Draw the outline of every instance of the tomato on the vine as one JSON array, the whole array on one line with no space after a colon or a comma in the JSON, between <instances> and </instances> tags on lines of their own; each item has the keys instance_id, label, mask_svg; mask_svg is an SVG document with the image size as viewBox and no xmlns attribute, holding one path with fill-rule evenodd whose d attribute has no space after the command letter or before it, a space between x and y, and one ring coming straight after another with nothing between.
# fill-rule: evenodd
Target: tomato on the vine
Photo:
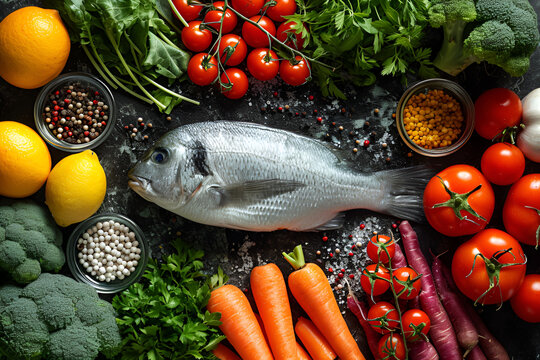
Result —
<instances>
[{"instance_id":1,"label":"tomato on the vine","mask_svg":"<svg viewBox=\"0 0 540 360\"><path fill-rule=\"evenodd\" d=\"M232 7L236 10L241 14L248 18L253 16L257 14L262 8L264 6L265 0L232 0Z\"/></svg>"},{"instance_id":2,"label":"tomato on the vine","mask_svg":"<svg viewBox=\"0 0 540 360\"><path fill-rule=\"evenodd\" d=\"M366 266L362 273L360 281L361 286L365 293L371 296L377 296L382 294L387 291L390 286L390 274L388 269L382 266L375 264L371 264Z\"/></svg>"},{"instance_id":3,"label":"tomato on the vine","mask_svg":"<svg viewBox=\"0 0 540 360\"><path fill-rule=\"evenodd\" d=\"M278 74L279 68L279 61L277 56L275 52L267 48L259 48L250 52L247 59L247 67L252 76L259 80L264 81L272 79Z\"/></svg>"},{"instance_id":4,"label":"tomato on the vine","mask_svg":"<svg viewBox=\"0 0 540 360\"><path fill-rule=\"evenodd\" d=\"M199 86L203 86L211 84L218 76L218 65L216 59L212 56L206 53L200 53L193 56L190 60L188 64L187 71L188 76L192 82Z\"/></svg>"},{"instance_id":5,"label":"tomato on the vine","mask_svg":"<svg viewBox=\"0 0 540 360\"><path fill-rule=\"evenodd\" d=\"M282 22L286 20L283 16L291 15L295 13L297 6L295 0L273 0L277 3L272 6L268 6L266 10L267 15L273 20L277 22Z\"/></svg>"},{"instance_id":6,"label":"tomato on the vine","mask_svg":"<svg viewBox=\"0 0 540 360\"><path fill-rule=\"evenodd\" d=\"M195 52L200 52L206 50L210 45L212 41L212 33L207 29L200 29L201 21L191 21L188 25L182 29L181 34L181 38L183 43L186 47L188 49Z\"/></svg>"},{"instance_id":7,"label":"tomato on the vine","mask_svg":"<svg viewBox=\"0 0 540 360\"><path fill-rule=\"evenodd\" d=\"M298 86L306 83L311 76L310 66L308 61L301 56L297 55L294 60L285 60L281 61L280 66L279 72L280 76L284 82L290 85L294 86Z\"/></svg>"},{"instance_id":8,"label":"tomato on the vine","mask_svg":"<svg viewBox=\"0 0 540 360\"><path fill-rule=\"evenodd\" d=\"M269 36L255 25L247 21L245 21L242 27L242 36L245 40L248 45L254 48L269 47L270 45L270 40ZM264 29L274 37L276 33L276 28L273 22L267 16L256 15L249 19L257 24Z\"/></svg>"},{"instance_id":9,"label":"tomato on the vine","mask_svg":"<svg viewBox=\"0 0 540 360\"><path fill-rule=\"evenodd\" d=\"M511 307L518 317L527 322L534 323L540 323L540 274L530 274L525 276L523 283L516 293L510 300Z\"/></svg>"},{"instance_id":10,"label":"tomato on the vine","mask_svg":"<svg viewBox=\"0 0 540 360\"><path fill-rule=\"evenodd\" d=\"M540 239L540 173L526 175L523 177L514 184L513 184L508 193L503 208L503 221L506 231L520 242L525 244L538 246Z\"/></svg>"},{"instance_id":11,"label":"tomato on the vine","mask_svg":"<svg viewBox=\"0 0 540 360\"><path fill-rule=\"evenodd\" d=\"M486 178L492 183L498 185L509 185L520 179L525 169L525 158L521 150L516 146L509 143L495 143L488 148L483 154L481 160L481 169Z\"/></svg>"},{"instance_id":12,"label":"tomato on the vine","mask_svg":"<svg viewBox=\"0 0 540 360\"><path fill-rule=\"evenodd\" d=\"M220 77L221 87L221 91L224 96L231 99L238 99L245 95L248 89L248 79L245 73L241 70L237 68L230 68L224 71Z\"/></svg>"},{"instance_id":13,"label":"tomato on the vine","mask_svg":"<svg viewBox=\"0 0 540 360\"><path fill-rule=\"evenodd\" d=\"M493 88L482 93L475 102L475 131L482 137L491 140L499 134L505 129L519 124L522 114L522 104L519 96L509 89L503 88Z\"/></svg>"},{"instance_id":14,"label":"tomato on the vine","mask_svg":"<svg viewBox=\"0 0 540 360\"><path fill-rule=\"evenodd\" d=\"M378 358L388 360L404 360L406 357L405 345L401 336L395 333L385 335L379 339L378 346Z\"/></svg>"},{"instance_id":15,"label":"tomato on the vine","mask_svg":"<svg viewBox=\"0 0 540 360\"><path fill-rule=\"evenodd\" d=\"M380 301L370 307L368 311L367 320L371 327L377 332L383 334L389 333L395 329L399 326L399 315L397 309L393 305L389 303L384 301Z\"/></svg>"},{"instance_id":16,"label":"tomato on the vine","mask_svg":"<svg viewBox=\"0 0 540 360\"><path fill-rule=\"evenodd\" d=\"M402 323L404 331L405 336L408 341L413 341L420 340L427 337L431 324L430 320L428 316L424 311L417 309L411 309L402 314Z\"/></svg>"},{"instance_id":17,"label":"tomato on the vine","mask_svg":"<svg viewBox=\"0 0 540 360\"><path fill-rule=\"evenodd\" d=\"M482 173L472 166L459 164L451 166L440 172L428 182L423 195L423 204L426 217L431 226L440 233L449 236L459 236L473 234L483 229L490 221L495 205L495 198L493 190L489 182Z\"/></svg>"},{"instance_id":18,"label":"tomato on the vine","mask_svg":"<svg viewBox=\"0 0 540 360\"><path fill-rule=\"evenodd\" d=\"M382 262L380 263L387 264L389 261L389 259L392 259L395 253L395 244L392 238L389 237L389 236L377 234L371 238L366 247L367 254L370 260L375 263Z\"/></svg>"},{"instance_id":19,"label":"tomato on the vine","mask_svg":"<svg viewBox=\"0 0 540 360\"><path fill-rule=\"evenodd\" d=\"M198 1L194 0L172 0L173 4L185 21L189 22L196 19L199 15L204 5Z\"/></svg>"},{"instance_id":20,"label":"tomato on the vine","mask_svg":"<svg viewBox=\"0 0 540 360\"><path fill-rule=\"evenodd\" d=\"M393 271L393 275L392 282L398 298L408 300L415 298L419 293L421 289L421 278L416 271L409 267L402 267Z\"/></svg>"},{"instance_id":21,"label":"tomato on the vine","mask_svg":"<svg viewBox=\"0 0 540 360\"><path fill-rule=\"evenodd\" d=\"M298 22L293 20L292 21L288 21L281 24L278 28L276 34L276 38L280 41L293 48L299 50L303 49L304 40L302 37L301 33L296 33L294 28Z\"/></svg>"},{"instance_id":22,"label":"tomato on the vine","mask_svg":"<svg viewBox=\"0 0 540 360\"><path fill-rule=\"evenodd\" d=\"M235 66L241 63L245 59L247 52L247 46L244 40L240 36L233 34L227 34L222 36L219 42L219 48L220 62L226 65L231 66Z\"/></svg>"},{"instance_id":23,"label":"tomato on the vine","mask_svg":"<svg viewBox=\"0 0 540 360\"><path fill-rule=\"evenodd\" d=\"M500 304L515 295L522 283L526 268L525 264L526 258L518 241L508 234L500 230L494 229L487 229L480 232L457 248L453 256L451 268L453 278L460 291L469 298L483 304Z\"/></svg>"},{"instance_id":24,"label":"tomato on the vine","mask_svg":"<svg viewBox=\"0 0 540 360\"><path fill-rule=\"evenodd\" d=\"M204 23L212 27L218 32L220 28L220 23L224 13L225 15L223 19L222 30L222 35L233 31L237 24L237 16L232 10L228 9L225 12L223 11L225 4L223 1L217 1L212 3L213 10L208 11L204 17Z\"/></svg>"}]
</instances>

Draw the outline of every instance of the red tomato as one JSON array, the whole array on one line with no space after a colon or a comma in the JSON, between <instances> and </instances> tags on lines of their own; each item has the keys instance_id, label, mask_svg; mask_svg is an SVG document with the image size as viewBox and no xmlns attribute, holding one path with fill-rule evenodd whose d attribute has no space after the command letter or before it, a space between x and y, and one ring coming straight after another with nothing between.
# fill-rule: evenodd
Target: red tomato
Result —
<instances>
[{"instance_id":1,"label":"red tomato","mask_svg":"<svg viewBox=\"0 0 540 360\"><path fill-rule=\"evenodd\" d=\"M510 188L506 198L503 209L503 220L506 231L519 241L525 244L538 246L540 239L540 173L526 175L519 180Z\"/></svg>"},{"instance_id":2,"label":"red tomato","mask_svg":"<svg viewBox=\"0 0 540 360\"><path fill-rule=\"evenodd\" d=\"M226 65L231 66L235 66L241 63L245 59L247 52L247 46L244 40L240 36L233 34L226 34L228 35L223 35L219 43L220 62Z\"/></svg>"},{"instance_id":3,"label":"red tomato","mask_svg":"<svg viewBox=\"0 0 540 360\"><path fill-rule=\"evenodd\" d=\"M219 32L220 27L220 23L224 13L225 15L222 26L222 35L231 32L236 27L237 23L237 17L235 13L228 9L224 12L223 10L224 6L224 1L215 1L212 5L215 10L208 11L204 17L204 23L212 27Z\"/></svg>"},{"instance_id":4,"label":"red tomato","mask_svg":"<svg viewBox=\"0 0 540 360\"><path fill-rule=\"evenodd\" d=\"M404 343L402 337L398 334L393 333L385 335L379 340L378 345L378 358L388 360L402 360L406 359L406 353Z\"/></svg>"},{"instance_id":5,"label":"red tomato","mask_svg":"<svg viewBox=\"0 0 540 360\"><path fill-rule=\"evenodd\" d=\"M242 27L242 35L248 45L255 48L268 47L271 41L267 34L255 25L246 21ZM258 15L250 18L251 21L255 22L273 36L275 36L276 32L276 28L273 22L269 18L265 16L260 16Z\"/></svg>"},{"instance_id":6,"label":"red tomato","mask_svg":"<svg viewBox=\"0 0 540 360\"><path fill-rule=\"evenodd\" d=\"M368 243L366 248L368 257L372 262L377 263L382 262L380 263L387 264L389 261L389 256L391 260L395 253L395 245L394 241L389 237L384 235L380 235L376 234L378 235L372 237Z\"/></svg>"},{"instance_id":7,"label":"red tomato","mask_svg":"<svg viewBox=\"0 0 540 360\"><path fill-rule=\"evenodd\" d=\"M309 63L307 60L298 55L297 54L294 61L281 61L279 73L284 82L290 85L294 86L298 86L303 84L307 82L311 77L311 73Z\"/></svg>"},{"instance_id":8,"label":"red tomato","mask_svg":"<svg viewBox=\"0 0 540 360\"><path fill-rule=\"evenodd\" d=\"M197 18L203 8L203 4L195 0L172 0L175 7L183 18L188 22L193 20ZM176 12L175 15L176 17Z\"/></svg>"},{"instance_id":9,"label":"red tomato","mask_svg":"<svg viewBox=\"0 0 540 360\"><path fill-rule=\"evenodd\" d=\"M505 232L495 229L485 229L458 247L453 257L451 269L453 278L460 291L469 298L483 304L499 304L509 299L517 292L522 283L526 271L525 262L526 258L518 241Z\"/></svg>"},{"instance_id":10,"label":"red tomato","mask_svg":"<svg viewBox=\"0 0 540 360\"><path fill-rule=\"evenodd\" d=\"M417 296L421 289L421 276L418 275L416 271L409 267L402 267L393 271L393 279L392 279L394 288L400 299L410 300Z\"/></svg>"},{"instance_id":11,"label":"red tomato","mask_svg":"<svg viewBox=\"0 0 540 360\"><path fill-rule=\"evenodd\" d=\"M460 164L448 167L431 179L424 190L423 201L424 210L427 220L434 229L447 236L459 236L473 234L483 229L490 221L495 205L495 198L491 185L481 172L472 166ZM445 189L445 186L453 193L452 198ZM448 206L437 207L444 203ZM463 218L457 217L456 212ZM475 211L479 216L474 215Z\"/></svg>"},{"instance_id":12,"label":"red tomato","mask_svg":"<svg viewBox=\"0 0 540 360\"><path fill-rule=\"evenodd\" d=\"M509 143L495 143L486 150L482 156L481 163L482 172L489 181L497 185L509 185L517 181L522 176L525 169L525 159L523 154L518 147Z\"/></svg>"},{"instance_id":13,"label":"red tomato","mask_svg":"<svg viewBox=\"0 0 540 360\"><path fill-rule=\"evenodd\" d=\"M294 21L283 22L277 29L276 37L278 40L295 49L300 50L303 48L304 40L300 34L294 31L296 30L292 28L298 24Z\"/></svg>"},{"instance_id":14,"label":"red tomato","mask_svg":"<svg viewBox=\"0 0 540 360\"><path fill-rule=\"evenodd\" d=\"M190 50L196 52L200 52L206 50L210 45L212 41L212 34L209 30L205 29L201 30L200 27L201 21L191 21L188 26L183 28L181 34L182 41L185 46Z\"/></svg>"},{"instance_id":15,"label":"red tomato","mask_svg":"<svg viewBox=\"0 0 540 360\"><path fill-rule=\"evenodd\" d=\"M387 291L390 286L390 275L389 271L385 267L374 264L371 264L366 267L362 273L360 280L361 286L365 293L371 296L377 296L382 294Z\"/></svg>"},{"instance_id":16,"label":"red tomato","mask_svg":"<svg viewBox=\"0 0 540 360\"><path fill-rule=\"evenodd\" d=\"M267 48L259 48L252 51L248 56L247 63L247 67L252 76L259 80L264 81L269 80L273 78L278 74L279 68L279 61L277 56L275 52Z\"/></svg>"},{"instance_id":17,"label":"red tomato","mask_svg":"<svg viewBox=\"0 0 540 360\"><path fill-rule=\"evenodd\" d=\"M241 14L249 18L257 14L262 8L264 6L265 0L232 0L232 7L236 10Z\"/></svg>"},{"instance_id":18,"label":"red tomato","mask_svg":"<svg viewBox=\"0 0 540 360\"><path fill-rule=\"evenodd\" d=\"M248 79L245 73L241 70L237 68L229 68L223 73L220 78L221 84L221 91L224 96L231 99L238 99L245 95L248 89Z\"/></svg>"},{"instance_id":19,"label":"red tomato","mask_svg":"<svg viewBox=\"0 0 540 360\"><path fill-rule=\"evenodd\" d=\"M277 22L282 22L286 20L283 16L291 15L295 13L297 6L295 0L274 0L276 3L276 5L268 7L266 12L269 17L273 20Z\"/></svg>"},{"instance_id":20,"label":"red tomato","mask_svg":"<svg viewBox=\"0 0 540 360\"><path fill-rule=\"evenodd\" d=\"M414 341L419 340L423 338L425 339L429 331L431 324L430 320L428 316L424 311L417 309L411 309L402 314L402 322L404 331L406 338L410 341Z\"/></svg>"},{"instance_id":21,"label":"red tomato","mask_svg":"<svg viewBox=\"0 0 540 360\"><path fill-rule=\"evenodd\" d=\"M519 317L523 320L532 323L540 323L540 274L530 274L525 277L523 283L515 295L511 298L510 303L513 310L516 314Z\"/></svg>"},{"instance_id":22,"label":"red tomato","mask_svg":"<svg viewBox=\"0 0 540 360\"><path fill-rule=\"evenodd\" d=\"M475 129L478 134L484 138L491 140L508 127L515 126L519 124L522 114L522 104L520 99L517 94L510 90L505 88L493 88L482 93L475 102Z\"/></svg>"},{"instance_id":23,"label":"red tomato","mask_svg":"<svg viewBox=\"0 0 540 360\"><path fill-rule=\"evenodd\" d=\"M193 56L190 60L188 64L187 72L188 76L192 82L198 85L203 86L211 84L218 76L218 65L216 59L212 56L206 53L200 53Z\"/></svg>"},{"instance_id":24,"label":"red tomato","mask_svg":"<svg viewBox=\"0 0 540 360\"><path fill-rule=\"evenodd\" d=\"M368 312L367 319L371 327L377 332L383 334L389 333L395 329L399 326L399 315L396 309L393 305L389 303L384 301L380 301L375 304L370 308Z\"/></svg>"}]
</instances>

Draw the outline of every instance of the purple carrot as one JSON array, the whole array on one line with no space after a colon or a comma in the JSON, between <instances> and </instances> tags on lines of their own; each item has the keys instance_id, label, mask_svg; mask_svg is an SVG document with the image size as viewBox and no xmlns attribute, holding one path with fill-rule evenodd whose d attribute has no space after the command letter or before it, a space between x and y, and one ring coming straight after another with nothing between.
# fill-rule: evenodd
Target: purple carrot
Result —
<instances>
[{"instance_id":1,"label":"purple carrot","mask_svg":"<svg viewBox=\"0 0 540 360\"><path fill-rule=\"evenodd\" d=\"M421 281L422 289L419 295L420 304L430 319L431 323L431 327L429 334L437 351L443 360L461 360L462 358L455 333L449 318L444 308L439 300L431 274L430 268L420 248L417 236L408 221L402 221L399 227L407 259L410 266L415 269L417 273L422 274Z\"/></svg>"},{"instance_id":2,"label":"purple carrot","mask_svg":"<svg viewBox=\"0 0 540 360\"><path fill-rule=\"evenodd\" d=\"M481 346L475 346L469 353L466 358L468 360L487 360L486 356L485 356L480 347Z\"/></svg>"},{"instance_id":3,"label":"purple carrot","mask_svg":"<svg viewBox=\"0 0 540 360\"><path fill-rule=\"evenodd\" d=\"M367 314L368 310L367 306L363 301L359 301L350 291L347 300L347 305L351 312L356 316L360 323L364 331L368 345L375 359L378 357L378 342L381 336L381 335L376 332L367 321Z\"/></svg>"},{"instance_id":4,"label":"purple carrot","mask_svg":"<svg viewBox=\"0 0 540 360\"><path fill-rule=\"evenodd\" d=\"M406 267L407 265L407 261L401 249L400 245L396 243L395 246L395 251L394 256L391 263L392 264L392 268L396 269L402 267Z\"/></svg>"},{"instance_id":5,"label":"purple carrot","mask_svg":"<svg viewBox=\"0 0 540 360\"><path fill-rule=\"evenodd\" d=\"M464 296L458 289L454 281L449 268L443 265L442 270L444 276L450 289L452 289L458 296L470 319L474 324L479 335L479 343L481 348L488 360L510 360L510 357L502 345L493 335L488 329L481 318L473 307L469 299Z\"/></svg>"},{"instance_id":6,"label":"purple carrot","mask_svg":"<svg viewBox=\"0 0 540 360\"><path fill-rule=\"evenodd\" d=\"M450 290L442 270L443 265L439 257L433 256L432 267L432 276L441 301L450 318L450 319L455 330L458 342L465 351L464 357L478 344L478 333L474 325L457 295L451 290Z\"/></svg>"},{"instance_id":7,"label":"purple carrot","mask_svg":"<svg viewBox=\"0 0 540 360\"><path fill-rule=\"evenodd\" d=\"M437 352L431 343L426 341L417 341L410 344L409 355L410 360L438 360L439 356Z\"/></svg>"}]
</instances>

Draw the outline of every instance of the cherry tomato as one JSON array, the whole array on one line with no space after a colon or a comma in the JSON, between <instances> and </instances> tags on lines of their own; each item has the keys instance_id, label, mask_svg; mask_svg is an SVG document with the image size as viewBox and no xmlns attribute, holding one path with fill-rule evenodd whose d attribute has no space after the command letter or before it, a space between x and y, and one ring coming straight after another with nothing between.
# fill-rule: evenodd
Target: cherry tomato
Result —
<instances>
[{"instance_id":1,"label":"cherry tomato","mask_svg":"<svg viewBox=\"0 0 540 360\"><path fill-rule=\"evenodd\" d=\"M404 332L406 339L410 341L414 341L419 340L426 337L429 331L431 324L430 320L428 316L424 311L417 309L411 309L402 314L402 321ZM424 336L420 335L423 334Z\"/></svg>"},{"instance_id":2,"label":"cherry tomato","mask_svg":"<svg viewBox=\"0 0 540 360\"><path fill-rule=\"evenodd\" d=\"M223 9L225 5L223 1L215 1L212 5L215 10L208 11L204 17L204 23L212 27L219 32L220 26L220 22L223 15L225 13L222 26L222 35L231 32L236 27L237 23L237 15L228 8L224 13Z\"/></svg>"},{"instance_id":3,"label":"cherry tomato","mask_svg":"<svg viewBox=\"0 0 540 360\"><path fill-rule=\"evenodd\" d=\"M493 88L482 93L475 102L475 131L482 137L491 140L508 127L515 126L519 124L522 114L522 104L520 99L517 94L510 90L505 88Z\"/></svg>"},{"instance_id":4,"label":"cherry tomato","mask_svg":"<svg viewBox=\"0 0 540 360\"><path fill-rule=\"evenodd\" d=\"M255 48L269 47L270 40L267 34L261 30L256 26L246 21L242 27L242 35L248 45ZM273 22L269 18L265 16L261 16L257 15L250 18L251 21L256 22L260 26L270 33L271 35L275 36L276 32L276 28Z\"/></svg>"},{"instance_id":5,"label":"cherry tomato","mask_svg":"<svg viewBox=\"0 0 540 360\"><path fill-rule=\"evenodd\" d=\"M405 360L406 356L405 346L402 337L398 334L393 333L382 336L378 343L378 359L393 360Z\"/></svg>"},{"instance_id":6,"label":"cherry tomato","mask_svg":"<svg viewBox=\"0 0 540 360\"><path fill-rule=\"evenodd\" d=\"M226 65L231 66L235 66L241 63L245 59L247 52L247 46L244 40L240 36L233 34L227 34L223 35L219 43L220 62Z\"/></svg>"},{"instance_id":7,"label":"cherry tomato","mask_svg":"<svg viewBox=\"0 0 540 360\"><path fill-rule=\"evenodd\" d=\"M206 50L210 45L212 41L212 34L209 30L205 29L201 30L200 27L201 21L191 21L188 26L183 28L181 34L182 41L185 46L190 50L196 52L200 52Z\"/></svg>"},{"instance_id":8,"label":"cherry tomato","mask_svg":"<svg viewBox=\"0 0 540 360\"><path fill-rule=\"evenodd\" d=\"M259 48L250 52L247 59L247 67L252 76L259 80L264 81L269 80L273 78L278 74L279 68L279 61L277 56L274 51L267 48Z\"/></svg>"},{"instance_id":9,"label":"cherry tomato","mask_svg":"<svg viewBox=\"0 0 540 360\"><path fill-rule=\"evenodd\" d=\"M514 184L513 184L508 193L503 208L503 221L506 231L520 242L525 244L538 246L540 239L540 173L526 175L523 177Z\"/></svg>"},{"instance_id":10,"label":"cherry tomato","mask_svg":"<svg viewBox=\"0 0 540 360\"><path fill-rule=\"evenodd\" d=\"M460 164L448 167L431 179L424 190L423 201L424 210L427 220L434 229L447 236L459 236L473 234L483 229L490 221L495 205L495 196L489 181L474 167ZM451 198L445 187L454 194ZM462 216L461 220L457 215Z\"/></svg>"},{"instance_id":11,"label":"cherry tomato","mask_svg":"<svg viewBox=\"0 0 540 360\"><path fill-rule=\"evenodd\" d=\"M216 59L212 56L206 53L200 53L193 56L190 60L188 64L187 73L191 81L197 85L202 86L209 85L217 78L218 74L218 65Z\"/></svg>"},{"instance_id":12,"label":"cherry tomato","mask_svg":"<svg viewBox=\"0 0 540 360\"><path fill-rule=\"evenodd\" d=\"M523 283L515 295L510 300L511 307L518 317L527 322L534 323L540 323L540 274L530 274L525 277Z\"/></svg>"},{"instance_id":13,"label":"cherry tomato","mask_svg":"<svg viewBox=\"0 0 540 360\"><path fill-rule=\"evenodd\" d=\"M382 294L387 291L390 286L390 275L389 271L385 267L375 264L371 264L366 266L362 273L360 281L361 286L365 293L371 296L377 296ZM389 281L382 280L384 279Z\"/></svg>"},{"instance_id":14,"label":"cherry tomato","mask_svg":"<svg viewBox=\"0 0 540 360\"><path fill-rule=\"evenodd\" d=\"M309 63L307 60L298 55L297 54L294 61L281 61L279 73L284 82L288 84L293 86L297 86L301 85L305 83L310 79L311 75Z\"/></svg>"},{"instance_id":15,"label":"cherry tomato","mask_svg":"<svg viewBox=\"0 0 540 360\"><path fill-rule=\"evenodd\" d=\"M294 27L296 27L297 22L293 21L289 21L281 24L278 28L276 34L276 38L280 41L293 48L299 50L303 49L304 39L302 39L302 34L296 33ZM302 23L302 27L304 26Z\"/></svg>"},{"instance_id":16,"label":"cherry tomato","mask_svg":"<svg viewBox=\"0 0 540 360\"><path fill-rule=\"evenodd\" d=\"M370 308L368 312L367 319L371 327L377 332L383 334L389 333L395 329L399 326L399 315L396 309L393 305L389 303L384 301L380 301L375 304Z\"/></svg>"},{"instance_id":17,"label":"cherry tomato","mask_svg":"<svg viewBox=\"0 0 540 360\"><path fill-rule=\"evenodd\" d=\"M198 1L194 0L172 0L173 4L185 21L189 22L196 19L200 13L203 8L203 4Z\"/></svg>"},{"instance_id":18,"label":"cherry tomato","mask_svg":"<svg viewBox=\"0 0 540 360\"><path fill-rule=\"evenodd\" d=\"M522 283L526 271L525 262L526 258L518 241L508 234L500 230L494 229L485 229L458 247L453 257L452 264L452 276L457 286L462 293L471 299L483 304L500 304L513 296L518 290Z\"/></svg>"},{"instance_id":19,"label":"cherry tomato","mask_svg":"<svg viewBox=\"0 0 540 360\"><path fill-rule=\"evenodd\" d=\"M391 260L395 253L395 244L393 240L389 237L385 235L380 235L376 234L378 235L372 237L368 243L366 248L368 257L372 262L376 263L380 262L386 265L389 261L389 255Z\"/></svg>"},{"instance_id":20,"label":"cherry tomato","mask_svg":"<svg viewBox=\"0 0 540 360\"><path fill-rule=\"evenodd\" d=\"M232 0L232 7L236 10L241 14L248 18L253 16L257 14L262 8L264 6L265 0Z\"/></svg>"},{"instance_id":21,"label":"cherry tomato","mask_svg":"<svg viewBox=\"0 0 540 360\"><path fill-rule=\"evenodd\" d=\"M392 279L394 288L400 299L410 300L416 297L419 293L421 289L421 276L418 275L416 271L409 267L402 267L393 271L393 279Z\"/></svg>"},{"instance_id":22,"label":"cherry tomato","mask_svg":"<svg viewBox=\"0 0 540 360\"><path fill-rule=\"evenodd\" d=\"M273 20L277 22L282 22L286 20L283 16L291 15L295 13L297 6L295 0L274 0L276 3L276 5L268 7L266 12L269 17Z\"/></svg>"},{"instance_id":23,"label":"cherry tomato","mask_svg":"<svg viewBox=\"0 0 540 360\"><path fill-rule=\"evenodd\" d=\"M237 68L229 68L221 75L220 80L222 84L221 87L221 91L224 96L231 99L238 99L245 95L248 89L248 79L245 73L241 70Z\"/></svg>"},{"instance_id":24,"label":"cherry tomato","mask_svg":"<svg viewBox=\"0 0 540 360\"><path fill-rule=\"evenodd\" d=\"M482 156L481 161L481 166L482 172L489 181L497 185L509 185L520 179L525 169L525 159L523 154L518 147L509 143L495 143L486 150Z\"/></svg>"}]
</instances>

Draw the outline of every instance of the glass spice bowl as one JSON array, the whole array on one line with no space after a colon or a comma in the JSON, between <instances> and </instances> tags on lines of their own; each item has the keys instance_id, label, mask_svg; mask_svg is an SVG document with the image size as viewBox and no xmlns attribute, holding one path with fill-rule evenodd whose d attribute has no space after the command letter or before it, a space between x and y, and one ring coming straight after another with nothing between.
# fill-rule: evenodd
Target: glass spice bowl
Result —
<instances>
[{"instance_id":1,"label":"glass spice bowl","mask_svg":"<svg viewBox=\"0 0 540 360\"><path fill-rule=\"evenodd\" d=\"M112 213L103 213L91 217L80 223L73 231L68 240L66 247L66 257L69 268L75 279L90 285L95 288L98 293L109 294L113 294L124 290L134 283L138 282L144 273L148 260L150 250L142 231L133 221L123 215ZM99 222L103 223L107 221L114 221L126 226L135 234L135 239L139 242L138 247L140 250L140 258L134 272L125 277L121 280L117 278L109 282L103 281L99 281L96 277L91 275L80 262L79 254L80 250L78 241L88 229L90 229Z\"/></svg>"},{"instance_id":2,"label":"glass spice bowl","mask_svg":"<svg viewBox=\"0 0 540 360\"><path fill-rule=\"evenodd\" d=\"M473 102L465 89L453 81L439 78L434 78L415 83L407 89L399 100L396 112L396 123L399 134L402 139L409 148L419 154L430 157L440 157L452 154L464 146L471 136L474 130L474 124L475 118ZM429 149L423 147L415 143L409 136L405 128L404 119L404 114L406 106L410 99L415 95L428 92L433 89L441 90L455 99L460 104L463 117L463 121L459 137L447 146Z\"/></svg>"},{"instance_id":3,"label":"glass spice bowl","mask_svg":"<svg viewBox=\"0 0 540 360\"><path fill-rule=\"evenodd\" d=\"M89 149L93 149L103 143L113 130L116 120L116 105L113 95L109 89L102 81L90 74L79 72L73 72L60 75L42 88L36 99L34 106L34 119L37 130L45 141L53 147L65 151L74 153ZM80 92L87 95L82 100L72 92L68 96L69 85L82 91ZM68 142L65 138L73 138L75 142ZM93 137L92 129L100 135ZM62 139L58 139L58 132L61 132ZM80 109L82 117L76 112ZM61 97L56 100L55 95ZM101 102L106 106L99 106ZM79 139L82 143L75 143ZM80 107L76 106L79 101ZM90 106L87 101L92 102ZM67 108L71 105L72 109ZM96 127L92 126L95 122Z\"/></svg>"}]
</instances>

